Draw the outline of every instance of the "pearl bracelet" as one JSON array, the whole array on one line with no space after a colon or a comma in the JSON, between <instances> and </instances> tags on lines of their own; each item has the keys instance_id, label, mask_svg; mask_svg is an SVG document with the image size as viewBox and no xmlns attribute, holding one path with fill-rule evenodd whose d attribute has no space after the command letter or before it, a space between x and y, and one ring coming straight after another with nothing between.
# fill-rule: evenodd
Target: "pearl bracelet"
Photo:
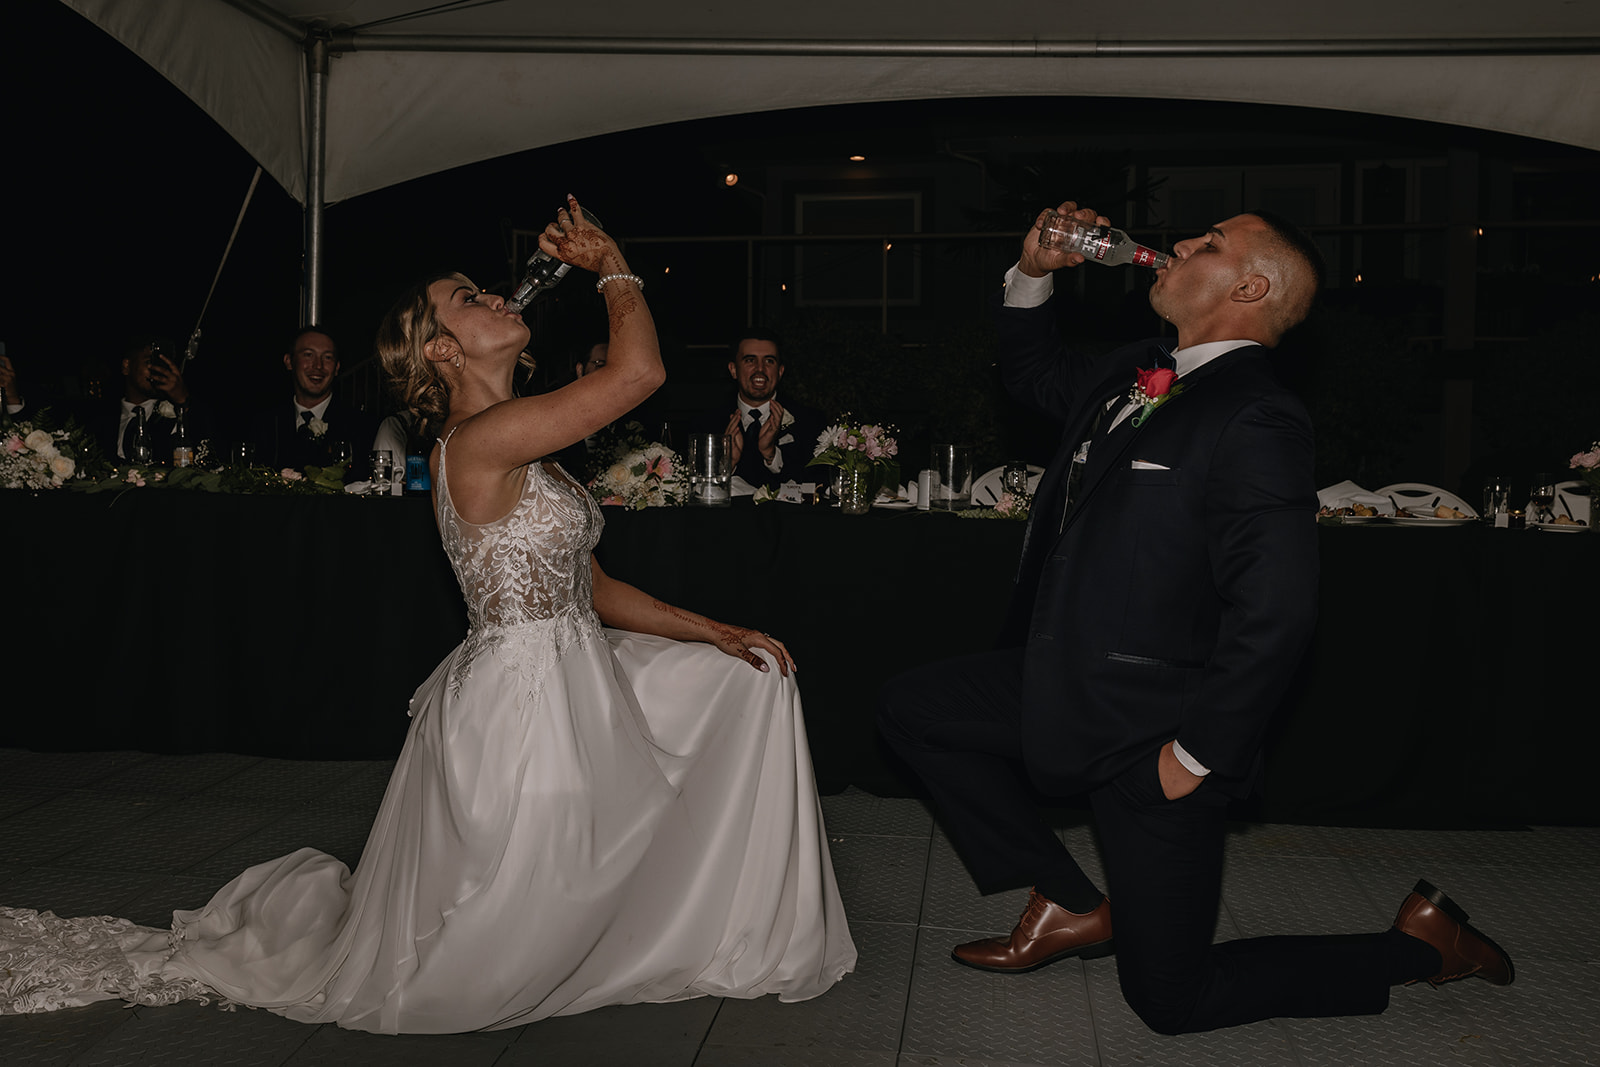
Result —
<instances>
[{"instance_id":1,"label":"pearl bracelet","mask_svg":"<svg viewBox=\"0 0 1600 1067\"><path fill-rule=\"evenodd\" d=\"M616 280L631 280L642 290L644 286L644 280L635 274L627 273L615 273L602 276L597 280L595 287L597 292L602 292L607 283Z\"/></svg>"}]
</instances>

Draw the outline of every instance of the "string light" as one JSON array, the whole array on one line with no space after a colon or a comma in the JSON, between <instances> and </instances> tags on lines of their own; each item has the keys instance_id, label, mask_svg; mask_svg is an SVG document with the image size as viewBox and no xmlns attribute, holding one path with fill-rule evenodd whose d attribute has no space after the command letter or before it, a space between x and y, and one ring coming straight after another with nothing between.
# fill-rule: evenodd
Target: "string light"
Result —
<instances>
[{"instance_id":1,"label":"string light","mask_svg":"<svg viewBox=\"0 0 1600 1067\"><path fill-rule=\"evenodd\" d=\"M726 186L731 187L735 186L739 180L739 174L732 172L728 172L723 179Z\"/></svg>"},{"instance_id":2,"label":"string light","mask_svg":"<svg viewBox=\"0 0 1600 1067\"><path fill-rule=\"evenodd\" d=\"M863 162L867 159L864 155L856 154L848 157L851 162Z\"/></svg>"}]
</instances>

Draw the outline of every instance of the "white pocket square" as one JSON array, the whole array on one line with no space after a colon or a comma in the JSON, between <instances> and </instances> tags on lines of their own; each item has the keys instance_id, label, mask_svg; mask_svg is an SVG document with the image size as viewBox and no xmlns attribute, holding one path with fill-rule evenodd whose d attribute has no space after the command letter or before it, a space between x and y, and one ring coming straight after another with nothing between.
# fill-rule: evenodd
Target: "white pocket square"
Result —
<instances>
[{"instance_id":1,"label":"white pocket square","mask_svg":"<svg viewBox=\"0 0 1600 1067\"><path fill-rule=\"evenodd\" d=\"M1133 460L1131 464L1131 469L1136 470L1145 470L1162 471L1172 469L1163 465L1141 460Z\"/></svg>"},{"instance_id":2,"label":"white pocket square","mask_svg":"<svg viewBox=\"0 0 1600 1067\"><path fill-rule=\"evenodd\" d=\"M779 446L793 443L794 439L793 434L785 434L776 442Z\"/></svg>"}]
</instances>

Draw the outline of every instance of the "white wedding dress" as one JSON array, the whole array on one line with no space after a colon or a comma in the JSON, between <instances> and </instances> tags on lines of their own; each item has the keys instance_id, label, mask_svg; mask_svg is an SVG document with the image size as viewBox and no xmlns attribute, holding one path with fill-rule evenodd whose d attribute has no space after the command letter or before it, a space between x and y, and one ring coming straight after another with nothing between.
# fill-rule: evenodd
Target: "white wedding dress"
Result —
<instances>
[{"instance_id":1,"label":"white wedding dress","mask_svg":"<svg viewBox=\"0 0 1600 1067\"><path fill-rule=\"evenodd\" d=\"M108 918L60 919L47 912L0 908L0 1013L47 1010L114 997L151 1005L212 997L271 1010L292 1019L379 1032L436 1033L507 1027L611 1004L670 1001L706 995L802 1000L820 994L853 968L856 958L830 861L793 677L757 671L711 646L603 629L592 605L590 559L603 519L588 494L558 471L531 464L518 506L497 522L475 526L454 513L441 451L438 505L443 542L468 602L470 633L414 694L411 727L356 871L309 848L246 870L197 912L176 912L170 933Z\"/></svg>"}]
</instances>

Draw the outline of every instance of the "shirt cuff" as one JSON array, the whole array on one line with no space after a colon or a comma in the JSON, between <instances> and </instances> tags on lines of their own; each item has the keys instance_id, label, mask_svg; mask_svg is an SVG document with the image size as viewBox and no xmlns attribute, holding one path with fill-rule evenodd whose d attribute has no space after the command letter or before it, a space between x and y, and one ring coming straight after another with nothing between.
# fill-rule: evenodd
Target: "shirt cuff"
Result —
<instances>
[{"instance_id":1,"label":"shirt cuff","mask_svg":"<svg viewBox=\"0 0 1600 1067\"><path fill-rule=\"evenodd\" d=\"M764 461L766 467L768 471L775 474L780 473L783 467L783 454L781 448L774 451L774 455L770 461Z\"/></svg>"},{"instance_id":2,"label":"shirt cuff","mask_svg":"<svg viewBox=\"0 0 1600 1067\"><path fill-rule=\"evenodd\" d=\"M1189 754L1175 738L1173 744L1173 753L1182 766L1197 777L1204 777L1210 774L1210 769L1206 767Z\"/></svg>"},{"instance_id":3,"label":"shirt cuff","mask_svg":"<svg viewBox=\"0 0 1600 1067\"><path fill-rule=\"evenodd\" d=\"M8 403L6 406L6 413L10 415L15 415L21 412L25 408L25 403L18 403L14 404Z\"/></svg>"},{"instance_id":4,"label":"shirt cuff","mask_svg":"<svg viewBox=\"0 0 1600 1067\"><path fill-rule=\"evenodd\" d=\"M1033 278L1020 271L1020 265L1014 265L1007 273L1005 277L1004 306L1022 308L1037 307L1047 302L1053 293L1053 275L1048 274L1041 278Z\"/></svg>"}]
</instances>

